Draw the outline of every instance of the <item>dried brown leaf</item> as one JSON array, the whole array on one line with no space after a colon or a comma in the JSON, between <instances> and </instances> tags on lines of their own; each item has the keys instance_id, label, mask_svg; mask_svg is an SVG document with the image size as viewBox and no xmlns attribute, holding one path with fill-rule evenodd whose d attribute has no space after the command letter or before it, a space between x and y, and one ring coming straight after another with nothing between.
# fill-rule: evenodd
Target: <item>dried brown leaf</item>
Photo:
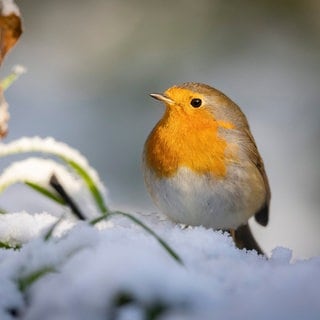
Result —
<instances>
[{"instance_id":1,"label":"dried brown leaf","mask_svg":"<svg viewBox=\"0 0 320 320\"><path fill-rule=\"evenodd\" d=\"M14 2L14 0L0 0L0 66L2 63L4 58L11 48L15 45L22 33L22 26L20 14L19 9ZM5 137L8 131L8 122L10 115L9 116L8 105L3 94L3 89L0 85L0 140Z\"/></svg>"},{"instance_id":2,"label":"dried brown leaf","mask_svg":"<svg viewBox=\"0 0 320 320\"><path fill-rule=\"evenodd\" d=\"M2 0L0 3L0 66L5 56L8 52L16 43L22 33L22 25L21 20L17 6L11 1L6 0Z\"/></svg>"}]
</instances>

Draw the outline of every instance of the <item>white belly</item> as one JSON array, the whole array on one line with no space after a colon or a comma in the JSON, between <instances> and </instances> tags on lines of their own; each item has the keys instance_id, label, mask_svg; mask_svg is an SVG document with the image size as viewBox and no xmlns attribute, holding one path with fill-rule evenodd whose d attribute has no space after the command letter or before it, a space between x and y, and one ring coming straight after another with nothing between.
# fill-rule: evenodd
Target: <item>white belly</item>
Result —
<instances>
[{"instance_id":1,"label":"white belly","mask_svg":"<svg viewBox=\"0 0 320 320\"><path fill-rule=\"evenodd\" d=\"M261 176L255 170L251 170L249 184L249 175L242 168L236 167L229 168L227 177L223 180L219 179L213 179L212 176L201 176L187 168L183 167L177 173L174 177L160 179L153 173L148 170L145 171L145 181L148 189L155 203L164 214L174 221L189 225L200 225L216 229L225 229L236 228L243 224L247 223L248 219L255 214L262 204L265 197L265 192Z\"/></svg>"}]
</instances>

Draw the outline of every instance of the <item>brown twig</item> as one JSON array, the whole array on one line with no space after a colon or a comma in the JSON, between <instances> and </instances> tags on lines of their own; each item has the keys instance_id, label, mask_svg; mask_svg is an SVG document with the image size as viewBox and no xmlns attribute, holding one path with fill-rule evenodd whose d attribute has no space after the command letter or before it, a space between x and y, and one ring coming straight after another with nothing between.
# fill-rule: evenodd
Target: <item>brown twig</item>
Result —
<instances>
[{"instance_id":1,"label":"brown twig","mask_svg":"<svg viewBox=\"0 0 320 320\"><path fill-rule=\"evenodd\" d=\"M66 191L57 178L55 174L53 174L50 179L50 184L61 197L66 203L70 208L75 215L81 220L86 220L86 218L78 207L72 199L71 197Z\"/></svg>"}]
</instances>

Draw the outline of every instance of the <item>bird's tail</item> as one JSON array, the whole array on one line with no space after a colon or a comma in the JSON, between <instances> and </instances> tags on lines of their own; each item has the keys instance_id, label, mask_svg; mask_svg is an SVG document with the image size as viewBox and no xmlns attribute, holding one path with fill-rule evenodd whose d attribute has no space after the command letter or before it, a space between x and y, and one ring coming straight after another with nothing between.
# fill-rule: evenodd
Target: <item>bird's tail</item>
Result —
<instances>
[{"instance_id":1,"label":"bird's tail","mask_svg":"<svg viewBox=\"0 0 320 320\"><path fill-rule=\"evenodd\" d=\"M240 226L237 230L231 230L231 234L236 245L239 249L255 250L260 254L264 255L264 253L254 238L250 228L248 224Z\"/></svg>"}]
</instances>

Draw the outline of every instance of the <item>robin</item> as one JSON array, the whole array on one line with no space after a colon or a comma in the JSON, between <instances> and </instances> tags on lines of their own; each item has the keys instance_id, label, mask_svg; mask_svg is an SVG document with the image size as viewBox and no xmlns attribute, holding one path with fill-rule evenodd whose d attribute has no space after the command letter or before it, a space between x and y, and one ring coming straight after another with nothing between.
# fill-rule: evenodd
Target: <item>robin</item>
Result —
<instances>
[{"instance_id":1,"label":"robin","mask_svg":"<svg viewBox=\"0 0 320 320\"><path fill-rule=\"evenodd\" d=\"M165 111L163 116L153 129L145 142L143 154L143 164L145 184L156 206L173 221L187 225L226 230L230 232L238 248L254 249L261 253L262 251L254 238L248 225L248 219L253 216L259 224L266 226L268 222L270 195L270 189L262 158L259 153L254 139L251 133L247 119L241 110L234 102L221 92L208 85L199 83L185 83L168 88L163 94L155 93L150 96L165 103Z\"/></svg>"}]
</instances>

